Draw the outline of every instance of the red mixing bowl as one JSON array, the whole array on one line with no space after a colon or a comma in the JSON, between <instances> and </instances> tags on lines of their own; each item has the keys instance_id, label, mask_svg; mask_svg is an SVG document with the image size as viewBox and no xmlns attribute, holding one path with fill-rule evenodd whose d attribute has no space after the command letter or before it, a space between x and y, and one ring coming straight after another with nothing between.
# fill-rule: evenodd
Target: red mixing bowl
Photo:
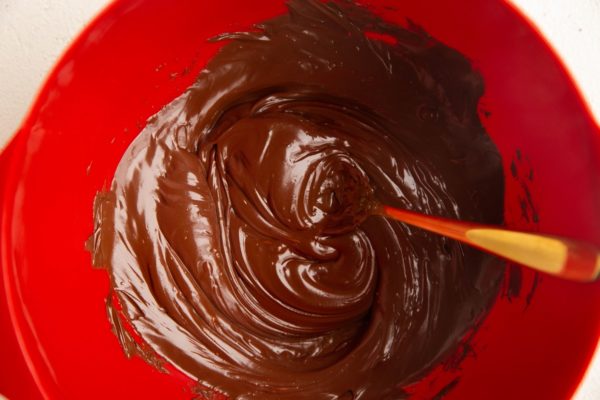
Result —
<instances>
[{"instance_id":1,"label":"red mixing bowl","mask_svg":"<svg viewBox=\"0 0 600 400\"><path fill-rule=\"evenodd\" d=\"M104 308L108 289L107 273L93 269L84 243L92 231L92 200L97 191L107 186L124 151L150 117L193 82L198 72L221 45L207 43L207 38L226 31L241 29L285 11L284 1L204 0L117 0L84 31L53 70L25 122L0 160L0 252L6 303L0 303L2 351L0 390L13 399L192 399L193 382L178 373L163 374L138 359L126 359L109 325ZM466 55L485 78L486 90L481 103L481 118L503 157L506 177L505 217L507 226L569 236L600 244L600 131L564 68L538 33L510 6L501 1L455 0L363 1L387 19L404 25L407 17L435 37ZM493 310L461 350L469 354L458 370L445 363L412 389L415 399L428 398L429 389L443 384L451 389L443 399L568 399L580 381L598 341L600 324L600 284L575 284L523 270L521 280L506 281Z\"/></svg>"}]
</instances>

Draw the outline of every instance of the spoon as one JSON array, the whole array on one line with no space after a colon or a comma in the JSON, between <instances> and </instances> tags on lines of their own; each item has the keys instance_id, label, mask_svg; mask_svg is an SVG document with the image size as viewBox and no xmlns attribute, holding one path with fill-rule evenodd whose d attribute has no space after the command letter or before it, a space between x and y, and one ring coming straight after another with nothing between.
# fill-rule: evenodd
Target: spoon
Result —
<instances>
[{"instance_id":1,"label":"spoon","mask_svg":"<svg viewBox=\"0 0 600 400\"><path fill-rule=\"evenodd\" d=\"M374 213L382 215L416 227L454 239L510 261L565 279L582 282L588 282L596 280L600 273L600 249L592 244L568 238L550 235L517 231L494 226L466 222L450 219L430 216L385 205L375 207Z\"/></svg>"}]
</instances>

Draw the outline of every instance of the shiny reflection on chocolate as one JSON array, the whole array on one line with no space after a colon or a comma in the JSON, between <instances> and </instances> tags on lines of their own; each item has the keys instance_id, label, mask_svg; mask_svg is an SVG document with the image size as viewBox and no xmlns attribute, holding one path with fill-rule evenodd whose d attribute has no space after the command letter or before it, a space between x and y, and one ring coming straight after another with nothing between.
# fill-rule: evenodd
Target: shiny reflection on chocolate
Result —
<instances>
[{"instance_id":1,"label":"shiny reflection on chocolate","mask_svg":"<svg viewBox=\"0 0 600 400\"><path fill-rule=\"evenodd\" d=\"M263 22L250 32L224 34L215 39L228 41L202 72L193 86L153 117L127 150L118 167L110 191L99 194L95 202L96 226L93 243L94 264L107 267L118 303L119 313L152 352L205 386L237 399L394 399L402 396L402 386L415 381L456 349L463 336L492 306L503 271L492 258L457 243L369 213L371 199L429 214L490 223L502 222L503 183L500 157L482 127L476 109L484 84L464 57L424 33L387 24L363 8L346 3L291 0L288 14ZM120 338L129 337L120 322L114 326Z\"/></svg>"}]
</instances>

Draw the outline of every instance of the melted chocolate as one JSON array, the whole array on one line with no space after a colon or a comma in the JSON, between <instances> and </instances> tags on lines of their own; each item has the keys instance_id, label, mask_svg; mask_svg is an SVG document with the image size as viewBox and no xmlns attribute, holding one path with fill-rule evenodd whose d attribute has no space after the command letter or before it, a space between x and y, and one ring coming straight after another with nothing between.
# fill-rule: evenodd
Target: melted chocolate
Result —
<instances>
[{"instance_id":1,"label":"melted chocolate","mask_svg":"<svg viewBox=\"0 0 600 400\"><path fill-rule=\"evenodd\" d=\"M488 223L502 223L503 185L500 157L477 117L477 103L483 91L482 80L463 56L420 31L387 24L365 9L346 3L290 0L289 13L257 25L255 31L223 34L215 39L228 41L190 88L151 119L123 156L109 192L99 194L95 202L96 230L93 240L94 263L107 267L122 316L151 351L203 385L237 399L388 399L402 397L401 387L416 380L454 351L466 332L481 318L495 298L503 271L492 258L450 240L369 213L369 199L429 214ZM121 323L113 325L119 337L130 337ZM146 351L136 353L155 363ZM112 321L120 317L111 309Z\"/></svg>"}]
</instances>

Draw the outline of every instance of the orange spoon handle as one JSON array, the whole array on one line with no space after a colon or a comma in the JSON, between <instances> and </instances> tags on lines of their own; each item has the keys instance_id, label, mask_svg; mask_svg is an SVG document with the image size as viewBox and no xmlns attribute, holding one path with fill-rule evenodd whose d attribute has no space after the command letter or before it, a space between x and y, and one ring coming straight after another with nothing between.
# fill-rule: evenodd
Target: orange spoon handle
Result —
<instances>
[{"instance_id":1,"label":"orange spoon handle","mask_svg":"<svg viewBox=\"0 0 600 400\"><path fill-rule=\"evenodd\" d=\"M570 280L586 282L596 280L600 274L600 249L592 244L562 237L517 231L491 226L478 224L431 216L383 205L380 209L380 214L443 236L452 238L510 261L544 272Z\"/></svg>"}]
</instances>

